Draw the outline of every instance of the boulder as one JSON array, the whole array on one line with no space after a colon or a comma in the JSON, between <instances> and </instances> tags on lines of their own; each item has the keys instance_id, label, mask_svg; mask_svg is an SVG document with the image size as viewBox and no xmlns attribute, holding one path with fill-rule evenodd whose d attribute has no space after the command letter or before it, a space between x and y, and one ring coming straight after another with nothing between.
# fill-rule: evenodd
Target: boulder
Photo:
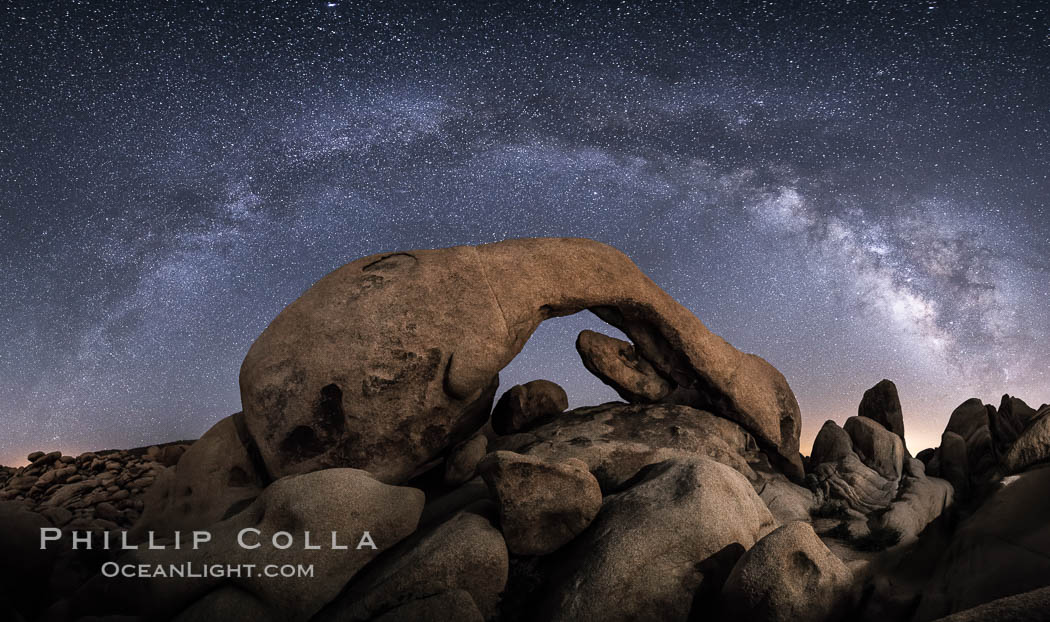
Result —
<instances>
[{"instance_id":1,"label":"boulder","mask_svg":"<svg viewBox=\"0 0 1050 622\"><path fill-rule=\"evenodd\" d=\"M535 420L560 413L568 407L567 396L563 388L553 382L541 379L531 381L523 385L516 385L504 393L494 407L491 420L493 430L498 434L508 434L524 430Z\"/></svg>"},{"instance_id":2,"label":"boulder","mask_svg":"<svg viewBox=\"0 0 1050 622\"><path fill-rule=\"evenodd\" d=\"M676 457L706 456L733 467L751 479L758 478L746 460L760 453L754 438L737 424L704 411L677 405L633 405L611 403L604 405L577 409L563 413L554 420L519 434L499 437L492 442L491 450L506 450L534 456L556 463L574 457L584 462L605 491L615 490L632 477L644 466Z\"/></svg>"},{"instance_id":3,"label":"boulder","mask_svg":"<svg viewBox=\"0 0 1050 622\"><path fill-rule=\"evenodd\" d=\"M545 238L513 240L479 246L380 254L359 259L328 274L283 310L252 345L241 367L240 384L246 424L271 477L337 466L361 468L390 483L410 479L449 447L469 437L486 422L498 372L512 360L542 320L589 309L630 337L638 354L675 385L663 401L705 408L742 426L767 448L791 478L803 477L798 447L800 416L797 402L783 375L761 358L740 352L712 333L692 314L645 276L624 254L604 244L584 239Z\"/></svg>"},{"instance_id":4,"label":"boulder","mask_svg":"<svg viewBox=\"0 0 1050 622\"><path fill-rule=\"evenodd\" d=\"M808 489L795 484L782 475L775 475L761 478L759 482L752 482L760 497L779 524L794 521L809 521L817 501L812 491Z\"/></svg>"},{"instance_id":5,"label":"boulder","mask_svg":"<svg viewBox=\"0 0 1050 622\"><path fill-rule=\"evenodd\" d=\"M315 618L315 622L363 622L400 605L439 594L461 590L469 594L471 602L487 619L496 613L499 597L507 582L509 559L503 537L486 516L468 510L459 513L444 523L411 537L379 558L349 584L347 589Z\"/></svg>"},{"instance_id":6,"label":"boulder","mask_svg":"<svg viewBox=\"0 0 1050 622\"><path fill-rule=\"evenodd\" d=\"M902 441L906 448L903 417L902 410L896 386L892 381L884 379L865 392L858 409L858 416L864 417L877 422L889 431L897 435Z\"/></svg>"},{"instance_id":7,"label":"boulder","mask_svg":"<svg viewBox=\"0 0 1050 622\"><path fill-rule=\"evenodd\" d=\"M963 403L953 411L945 430L957 434L965 441L967 458L967 472L971 487L983 484L986 475L995 467L998 462L991 436L990 423L997 415L994 405L983 405L980 399L973 398Z\"/></svg>"},{"instance_id":8,"label":"boulder","mask_svg":"<svg viewBox=\"0 0 1050 622\"><path fill-rule=\"evenodd\" d=\"M1039 412L1009 448L1001 462L1006 473L1017 473L1037 464L1050 460L1050 408L1045 408Z\"/></svg>"},{"instance_id":9,"label":"boulder","mask_svg":"<svg viewBox=\"0 0 1050 622\"><path fill-rule=\"evenodd\" d=\"M1023 473L991 496L958 529L925 587L915 618L917 622L932 620L995 600L1050 585L1050 494L1050 468L1040 468Z\"/></svg>"},{"instance_id":10,"label":"boulder","mask_svg":"<svg viewBox=\"0 0 1050 622\"><path fill-rule=\"evenodd\" d=\"M268 480L255 456L256 450L245 432L241 414L237 413L219 421L188 449L176 466L165 469L149 489L144 500L144 510L140 519L129 533L129 541L142 541L151 530L159 537L178 531L189 531L207 526L229 517L246 507L259 495Z\"/></svg>"},{"instance_id":11,"label":"boulder","mask_svg":"<svg viewBox=\"0 0 1050 622\"><path fill-rule=\"evenodd\" d=\"M722 592L723 619L729 621L747 620L758 622L831 622L842 619L848 610L852 573L824 544L807 522L791 522L766 535L741 557L728 577Z\"/></svg>"},{"instance_id":12,"label":"boulder","mask_svg":"<svg viewBox=\"0 0 1050 622\"><path fill-rule=\"evenodd\" d=\"M903 473L904 447L901 438L874 420L864 417L855 416L848 418L843 428L851 438L854 451L863 462L889 481L898 481Z\"/></svg>"},{"instance_id":13,"label":"boulder","mask_svg":"<svg viewBox=\"0 0 1050 622\"><path fill-rule=\"evenodd\" d=\"M546 555L562 547L589 526L603 504L601 487L584 462L573 458L555 464L539 458L499 450L485 457L478 470L499 504L500 525L510 552L519 555Z\"/></svg>"},{"instance_id":14,"label":"boulder","mask_svg":"<svg viewBox=\"0 0 1050 622\"><path fill-rule=\"evenodd\" d=\"M577 336L576 347L585 367L603 382L611 387L625 400L632 403L653 403L659 401L671 393L672 387L671 383L664 379L647 360L639 356L631 343L588 330L584 330Z\"/></svg>"},{"instance_id":15,"label":"boulder","mask_svg":"<svg viewBox=\"0 0 1050 622\"><path fill-rule=\"evenodd\" d=\"M937 452L938 474L952 485L956 495L966 496L970 489L968 450L965 439L958 434L950 431L946 431L942 434L941 443Z\"/></svg>"},{"instance_id":16,"label":"boulder","mask_svg":"<svg viewBox=\"0 0 1050 622\"><path fill-rule=\"evenodd\" d=\"M444 483L449 486L458 486L470 480L475 476L477 465L487 452L488 448L488 440L485 435L479 433L453 448L446 459L444 475Z\"/></svg>"},{"instance_id":17,"label":"boulder","mask_svg":"<svg viewBox=\"0 0 1050 622\"><path fill-rule=\"evenodd\" d=\"M736 471L711 459L699 458L669 460L645 468L625 491L608 497L591 527L557 555L558 576L552 578L536 619L559 621L686 620L695 606L701 612L713 602L693 603L697 594L711 592L711 585L704 586L705 576L719 572L707 562L721 553L746 550L775 527L775 520L745 478Z\"/></svg>"},{"instance_id":18,"label":"boulder","mask_svg":"<svg viewBox=\"0 0 1050 622\"><path fill-rule=\"evenodd\" d=\"M849 434L832 420L826 420L814 440L809 462L811 469L817 465L827 462L836 462L853 452L853 445Z\"/></svg>"}]
</instances>

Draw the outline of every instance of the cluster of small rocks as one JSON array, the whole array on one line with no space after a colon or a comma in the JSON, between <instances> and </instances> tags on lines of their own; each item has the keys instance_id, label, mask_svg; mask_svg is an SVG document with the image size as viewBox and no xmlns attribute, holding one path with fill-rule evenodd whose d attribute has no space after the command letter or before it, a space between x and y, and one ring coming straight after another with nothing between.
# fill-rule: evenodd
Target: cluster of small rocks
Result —
<instances>
[{"instance_id":1,"label":"cluster of small rocks","mask_svg":"<svg viewBox=\"0 0 1050 622\"><path fill-rule=\"evenodd\" d=\"M110 531L129 528L141 516L144 494L164 468L176 462L185 450L186 444L177 443L161 447L153 446L146 449L87 452L77 456L65 455L58 451L47 453L36 451L28 455L29 464L19 468L4 467L0 475L0 500L19 502L28 510L42 515L55 526L68 530L91 530Z\"/></svg>"}]
</instances>

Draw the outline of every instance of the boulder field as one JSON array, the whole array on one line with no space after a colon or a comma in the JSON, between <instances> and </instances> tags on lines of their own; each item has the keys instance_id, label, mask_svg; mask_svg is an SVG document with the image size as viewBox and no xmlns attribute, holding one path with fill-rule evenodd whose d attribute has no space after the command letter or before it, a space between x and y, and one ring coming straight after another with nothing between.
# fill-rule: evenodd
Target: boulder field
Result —
<instances>
[{"instance_id":1,"label":"boulder field","mask_svg":"<svg viewBox=\"0 0 1050 622\"><path fill-rule=\"evenodd\" d=\"M912 455L904 441L905 418L894 382L882 379L861 396L856 415L824 423L807 458L798 453L801 412L786 379L766 361L728 345L642 273L623 253L592 240L517 239L484 246L386 253L355 260L324 277L278 315L251 347L240 369L242 411L221 419L197 441L73 456L35 451L23 467L0 470L0 618L27 621L148 621L647 620L812 620L1044 619L1050 581L1050 509L1046 494L1050 460L1050 407L1033 408L1008 395L998 407L967 399L951 416L940 445ZM629 341L586 330L575 340L581 363L625 401L570 409L565 389L546 379L500 388L498 375L543 320L587 310L621 331ZM310 567L312 574L271 577L229 572L182 577L113 575L112 568L232 567Z\"/></svg>"}]
</instances>

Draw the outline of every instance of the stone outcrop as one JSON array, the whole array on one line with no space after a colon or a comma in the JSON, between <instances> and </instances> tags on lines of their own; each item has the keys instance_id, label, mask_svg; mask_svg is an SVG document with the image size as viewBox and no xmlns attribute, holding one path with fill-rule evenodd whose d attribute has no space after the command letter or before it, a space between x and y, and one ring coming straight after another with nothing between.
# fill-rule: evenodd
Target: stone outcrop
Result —
<instances>
[{"instance_id":1,"label":"stone outcrop","mask_svg":"<svg viewBox=\"0 0 1050 622\"><path fill-rule=\"evenodd\" d=\"M551 381L539 379L531 381L523 385L516 385L504 393L494 407L491 417L491 423L494 431L498 434L508 434L525 430L532 421L560 413L568 407L568 399L563 388Z\"/></svg>"},{"instance_id":2,"label":"stone outcrop","mask_svg":"<svg viewBox=\"0 0 1050 622\"><path fill-rule=\"evenodd\" d=\"M735 422L752 434L792 478L803 475L798 448L800 416L797 403L782 374L759 357L741 352L708 331L700 321L644 275L625 255L606 245L583 239L548 238L513 240L481 246L391 253L361 258L325 276L279 314L250 348L241 368L240 383L246 425L272 478L334 466L348 466L368 470L384 481L400 483L420 471L447 448L471 436L486 420L498 373L516 355L542 320L588 309L628 335L637 354L674 385L664 401L701 407Z\"/></svg>"},{"instance_id":3,"label":"stone outcrop","mask_svg":"<svg viewBox=\"0 0 1050 622\"><path fill-rule=\"evenodd\" d=\"M870 418L855 416L849 418L843 429L829 419L824 425L815 439L808 480L817 493L819 504L835 503L861 514L867 514L887 507L896 498L903 469L904 450L901 439Z\"/></svg>"},{"instance_id":4,"label":"stone outcrop","mask_svg":"<svg viewBox=\"0 0 1050 622\"><path fill-rule=\"evenodd\" d=\"M828 462L817 465L810 474L812 483L818 494L818 502L822 505L827 502L832 502L861 514L868 514L885 508L896 498L898 482L887 479L861 461L853 452L834 462Z\"/></svg>"},{"instance_id":5,"label":"stone outcrop","mask_svg":"<svg viewBox=\"0 0 1050 622\"><path fill-rule=\"evenodd\" d=\"M1011 615L1037 611L1041 587L1050 584L1050 467L1050 406L1036 411L1006 395L997 410L971 399L953 411L938 448L911 458L903 442L904 424L895 385L884 380L865 392L856 416L822 425L801 473L798 407L782 376L759 358L739 352L714 335L614 249L584 240L543 239L372 256L330 273L280 315L252 347L240 374L245 411L220 420L196 443L70 456L34 451L28 466L0 471L0 617L34 621L249 619L263 621L532 620L928 620L959 612ZM629 341L584 330L575 343L584 365L628 401L567 410L567 393L553 381L537 380L513 387L494 404L500 372L542 320L587 309L621 330ZM311 564L310 576L209 575L174 581L103 576L98 567L108 561L149 567ZM132 524L131 543L182 534L184 547L77 550L66 545L74 530L111 538ZM62 538L52 549L37 551L35 534L53 525ZM189 530L205 530L212 539L201 549L184 546ZM236 537L247 527L263 547L245 550ZM288 549L273 545L281 532L294 542ZM364 532L376 548L354 546Z\"/></svg>"},{"instance_id":6,"label":"stone outcrop","mask_svg":"<svg viewBox=\"0 0 1050 622\"><path fill-rule=\"evenodd\" d=\"M770 622L832 622L843 619L848 610L852 573L823 543L808 523L792 522L780 527L761 539L739 559L727 579L722 592L722 620L731 621L747 620Z\"/></svg>"}]
</instances>

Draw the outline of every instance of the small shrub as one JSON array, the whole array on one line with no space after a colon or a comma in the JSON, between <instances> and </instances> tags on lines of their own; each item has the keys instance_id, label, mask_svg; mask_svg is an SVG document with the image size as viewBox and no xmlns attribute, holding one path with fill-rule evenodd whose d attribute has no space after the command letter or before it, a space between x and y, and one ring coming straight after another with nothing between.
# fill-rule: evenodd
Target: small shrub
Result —
<instances>
[{"instance_id":1,"label":"small shrub","mask_svg":"<svg viewBox=\"0 0 1050 622\"><path fill-rule=\"evenodd\" d=\"M851 541L851 536L846 522L840 522L832 528L823 533L822 535L846 541Z\"/></svg>"},{"instance_id":2,"label":"small shrub","mask_svg":"<svg viewBox=\"0 0 1050 622\"><path fill-rule=\"evenodd\" d=\"M902 537L901 532L893 528L887 527L876 527L870 531L870 533L862 537L855 539L851 543L855 549L863 551L881 551L891 547L899 543Z\"/></svg>"},{"instance_id":3,"label":"small shrub","mask_svg":"<svg viewBox=\"0 0 1050 622\"><path fill-rule=\"evenodd\" d=\"M842 500L834 499L827 499L819 506L811 510L811 516L814 518L823 518L846 519L850 516L846 505Z\"/></svg>"}]
</instances>

